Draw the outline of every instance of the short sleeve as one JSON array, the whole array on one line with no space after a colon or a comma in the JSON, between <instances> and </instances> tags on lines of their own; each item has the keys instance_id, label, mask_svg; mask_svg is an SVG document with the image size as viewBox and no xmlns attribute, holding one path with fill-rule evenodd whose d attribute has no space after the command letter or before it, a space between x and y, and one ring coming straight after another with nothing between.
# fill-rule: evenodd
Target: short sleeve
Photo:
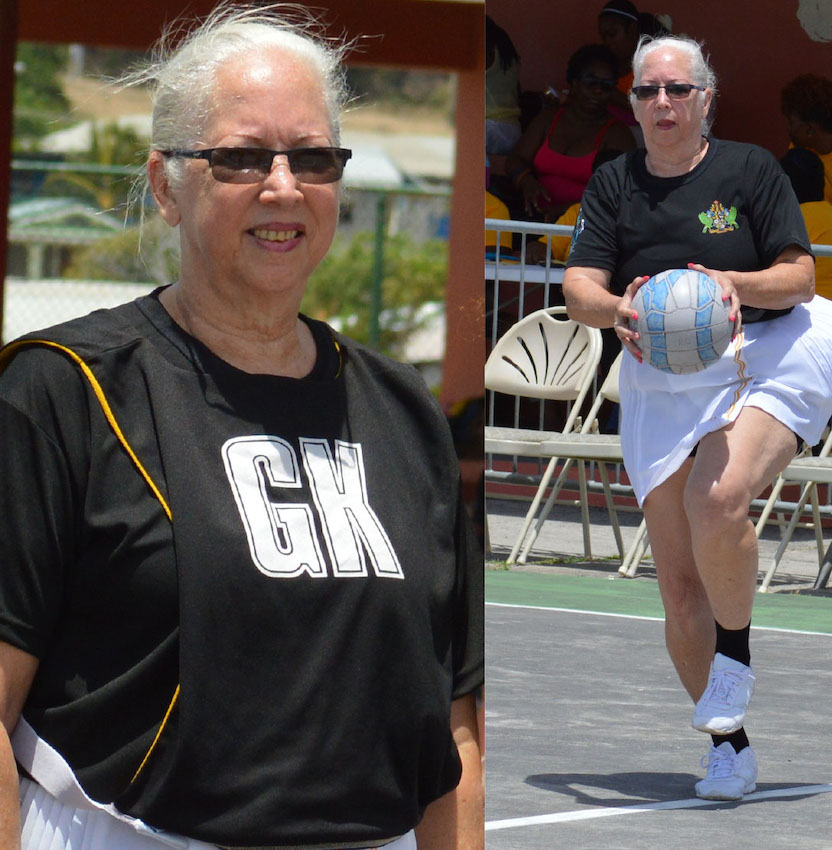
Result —
<instances>
[{"instance_id":1,"label":"short sleeve","mask_svg":"<svg viewBox=\"0 0 832 850\"><path fill-rule=\"evenodd\" d=\"M810 243L801 209L788 177L773 156L763 149L755 147L750 149L748 164L748 179L752 187L749 216L752 225L756 247L764 268L770 266L779 255L790 246L795 245L811 253Z\"/></svg>"},{"instance_id":2,"label":"short sleeve","mask_svg":"<svg viewBox=\"0 0 832 850\"><path fill-rule=\"evenodd\" d=\"M50 352L35 351L19 354L0 381L0 479L0 538L2 545L0 560L0 639L41 658L60 612L65 585L66 566L71 562L77 544L75 519L79 493L60 429L54 427L55 423L80 404L83 411L75 420L80 427L87 417L83 391L71 366ZM47 359L55 362L55 372L46 375L38 367Z\"/></svg>"},{"instance_id":3,"label":"short sleeve","mask_svg":"<svg viewBox=\"0 0 832 850\"><path fill-rule=\"evenodd\" d=\"M571 248L566 267L577 266L581 267L598 268L614 272L618 262L618 248L616 234L620 193L615 188L618 183L617 174L610 163L610 167L602 167L593 175L582 196L580 212L573 232Z\"/></svg>"},{"instance_id":4,"label":"short sleeve","mask_svg":"<svg viewBox=\"0 0 832 850\"><path fill-rule=\"evenodd\" d=\"M453 645L453 683L452 698L456 699L472 692L482 684L484 679L484 561L474 533L473 526L462 499L462 489L460 484L457 508L456 539L457 573L455 592L455 607Z\"/></svg>"}]
</instances>

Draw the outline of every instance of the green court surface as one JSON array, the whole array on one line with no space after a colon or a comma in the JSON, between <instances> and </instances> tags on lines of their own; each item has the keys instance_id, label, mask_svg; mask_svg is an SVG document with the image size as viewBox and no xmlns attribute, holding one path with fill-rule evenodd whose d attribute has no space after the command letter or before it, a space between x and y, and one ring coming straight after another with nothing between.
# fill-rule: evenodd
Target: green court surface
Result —
<instances>
[{"instance_id":1,"label":"green court surface","mask_svg":"<svg viewBox=\"0 0 832 850\"><path fill-rule=\"evenodd\" d=\"M594 576L502 570L487 570L486 575L486 602L625 615L664 618L657 584L653 581L642 581L604 575ZM832 635L832 598L791 593L757 594L755 599L752 626L827 633Z\"/></svg>"}]
</instances>

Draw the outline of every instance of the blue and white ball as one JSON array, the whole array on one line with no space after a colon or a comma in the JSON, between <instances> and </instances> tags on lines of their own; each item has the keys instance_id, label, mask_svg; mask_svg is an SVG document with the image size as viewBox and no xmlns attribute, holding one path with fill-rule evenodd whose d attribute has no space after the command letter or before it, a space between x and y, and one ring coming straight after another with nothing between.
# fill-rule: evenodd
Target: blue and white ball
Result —
<instances>
[{"instance_id":1,"label":"blue and white ball","mask_svg":"<svg viewBox=\"0 0 832 850\"><path fill-rule=\"evenodd\" d=\"M723 301L723 292L718 283L702 272L688 269L674 269L662 272L652 277L642 285L635 295L632 306L639 318L629 324L640 336L637 344L643 353L643 361L664 372L676 374L686 374L702 370L720 358L730 344L733 328L730 318L730 300Z\"/></svg>"}]
</instances>

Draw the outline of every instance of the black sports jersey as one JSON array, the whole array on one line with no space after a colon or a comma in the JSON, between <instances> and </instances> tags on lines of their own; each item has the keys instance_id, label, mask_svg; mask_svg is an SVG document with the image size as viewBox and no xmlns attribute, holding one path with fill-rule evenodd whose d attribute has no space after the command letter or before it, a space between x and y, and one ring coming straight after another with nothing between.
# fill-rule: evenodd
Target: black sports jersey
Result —
<instances>
[{"instance_id":1,"label":"black sports jersey","mask_svg":"<svg viewBox=\"0 0 832 850\"><path fill-rule=\"evenodd\" d=\"M691 261L716 270L756 271L768 268L780 253L793 244L809 251L810 245L801 211L789 181L774 157L763 149L753 145L709 138L709 148L703 160L689 173L676 177L658 177L647 172L644 149L634 151L600 167L586 187L567 265L599 268L612 272L611 291L620 295L635 277L687 266ZM766 310L745 306L741 307L744 324L781 315L791 310Z\"/></svg>"},{"instance_id":2,"label":"black sports jersey","mask_svg":"<svg viewBox=\"0 0 832 850\"><path fill-rule=\"evenodd\" d=\"M174 324L155 295L38 333L76 352L98 382L129 445L159 493L154 495L109 423L89 381L67 355L43 347L23 347L0 377L0 478L0 523L4 569L0 570L0 637L42 659L23 714L41 736L63 753L88 793L156 826L218 844L351 846L404 834L417 823L425 806L455 786L461 767L449 729L449 702L474 690L482 682L482 566L461 501L458 468L443 416L416 373L310 322L320 355L314 372L304 380L247 374L225 363Z\"/></svg>"}]
</instances>

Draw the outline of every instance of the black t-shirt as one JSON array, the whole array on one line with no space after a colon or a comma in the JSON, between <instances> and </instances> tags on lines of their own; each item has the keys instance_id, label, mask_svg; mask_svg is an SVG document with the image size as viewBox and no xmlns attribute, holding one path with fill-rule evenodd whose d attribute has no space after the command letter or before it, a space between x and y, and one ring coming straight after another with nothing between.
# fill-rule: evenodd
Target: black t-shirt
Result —
<instances>
[{"instance_id":1,"label":"black t-shirt","mask_svg":"<svg viewBox=\"0 0 832 850\"><path fill-rule=\"evenodd\" d=\"M36 335L65 345L80 355L100 384L124 435L159 492L158 499L123 448L82 370L62 353L42 347L23 347L0 377L0 478L5 482L0 499L0 638L39 657L40 667L23 713L38 733L66 757L89 794L161 828L226 845L356 845L404 833L417 823L425 806L456 785L461 767L449 730L449 702L474 690L482 681L482 565L461 500L458 470L444 418L417 374L309 321L320 354L312 374L301 380L240 372L176 327L154 295ZM157 744L135 781L131 781L158 730L178 684L182 689Z\"/></svg>"},{"instance_id":2,"label":"black t-shirt","mask_svg":"<svg viewBox=\"0 0 832 850\"><path fill-rule=\"evenodd\" d=\"M810 252L810 244L801 212L789 180L772 155L763 149L753 145L709 138L709 148L703 160L689 173L673 178L656 177L646 170L644 149L634 151L600 167L585 190L567 266L600 268L612 272L610 291L620 295L634 278L696 263L718 270L756 271L768 268L780 253L793 244ZM781 315L790 310L768 310L742 306L744 324Z\"/></svg>"}]
</instances>

